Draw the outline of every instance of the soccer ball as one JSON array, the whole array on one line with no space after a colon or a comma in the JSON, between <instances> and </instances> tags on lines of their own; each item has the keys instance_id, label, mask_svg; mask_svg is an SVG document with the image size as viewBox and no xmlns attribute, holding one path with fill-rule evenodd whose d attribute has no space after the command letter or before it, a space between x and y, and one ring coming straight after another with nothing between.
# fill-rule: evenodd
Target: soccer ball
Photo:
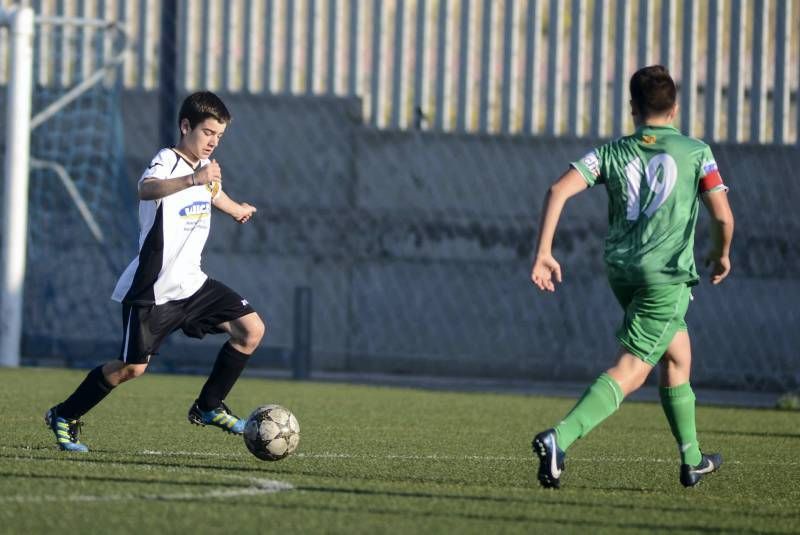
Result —
<instances>
[{"instance_id":1,"label":"soccer ball","mask_svg":"<svg viewBox=\"0 0 800 535\"><path fill-rule=\"evenodd\" d=\"M300 436L300 428L297 419L288 409L276 404L271 404L258 407L250 415L247 420L243 435L244 441L249 451L261 460L276 461L286 457L295 451L298 445Z\"/></svg>"}]
</instances>

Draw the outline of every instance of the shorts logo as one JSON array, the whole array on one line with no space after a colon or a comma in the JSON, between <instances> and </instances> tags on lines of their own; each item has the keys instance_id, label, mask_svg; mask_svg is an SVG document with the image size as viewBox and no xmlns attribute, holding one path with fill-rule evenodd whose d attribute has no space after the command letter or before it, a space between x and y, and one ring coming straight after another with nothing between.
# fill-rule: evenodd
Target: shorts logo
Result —
<instances>
[{"instance_id":1,"label":"shorts logo","mask_svg":"<svg viewBox=\"0 0 800 535\"><path fill-rule=\"evenodd\" d=\"M179 211L179 215L184 218L191 219L201 219L209 216L210 210L210 203L205 201L196 201L191 204L184 207Z\"/></svg>"},{"instance_id":2,"label":"shorts logo","mask_svg":"<svg viewBox=\"0 0 800 535\"><path fill-rule=\"evenodd\" d=\"M599 160L597 156L595 151L591 151L582 158L581 161L589 170L595 177L600 177L600 167Z\"/></svg>"},{"instance_id":3,"label":"shorts logo","mask_svg":"<svg viewBox=\"0 0 800 535\"><path fill-rule=\"evenodd\" d=\"M241 302L242 306L244 307L248 306L249 303L247 299L242 299Z\"/></svg>"}]
</instances>

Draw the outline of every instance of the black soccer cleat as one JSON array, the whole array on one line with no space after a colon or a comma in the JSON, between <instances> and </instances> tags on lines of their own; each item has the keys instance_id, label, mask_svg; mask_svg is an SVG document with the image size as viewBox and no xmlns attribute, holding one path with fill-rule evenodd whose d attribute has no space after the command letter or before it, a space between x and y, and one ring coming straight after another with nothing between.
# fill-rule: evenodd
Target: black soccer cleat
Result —
<instances>
[{"instance_id":1,"label":"black soccer cleat","mask_svg":"<svg viewBox=\"0 0 800 535\"><path fill-rule=\"evenodd\" d=\"M556 440L556 431L551 428L536 435L532 442L532 448L535 455L539 457L540 463L538 473L538 482L545 488L560 488L560 478L565 468L565 452L558 447Z\"/></svg>"},{"instance_id":2,"label":"black soccer cleat","mask_svg":"<svg viewBox=\"0 0 800 535\"><path fill-rule=\"evenodd\" d=\"M722 463L722 457L720 453L704 454L701 453L701 461L697 466L693 466L686 464L682 464L680 470L680 481L684 487L692 487L698 484L703 477L718 470Z\"/></svg>"}]
</instances>

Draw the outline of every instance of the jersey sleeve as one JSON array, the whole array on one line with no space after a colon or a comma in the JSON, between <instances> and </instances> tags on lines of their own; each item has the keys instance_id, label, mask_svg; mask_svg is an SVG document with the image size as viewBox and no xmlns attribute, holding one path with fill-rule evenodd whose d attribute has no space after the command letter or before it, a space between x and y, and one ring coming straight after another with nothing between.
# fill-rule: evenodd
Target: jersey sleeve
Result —
<instances>
[{"instance_id":1,"label":"jersey sleeve","mask_svg":"<svg viewBox=\"0 0 800 535\"><path fill-rule=\"evenodd\" d=\"M603 182L603 178L601 174L601 163L602 147L594 149L578 160L570 163L571 167L575 168L581 175L590 187Z\"/></svg>"},{"instance_id":2,"label":"jersey sleeve","mask_svg":"<svg viewBox=\"0 0 800 535\"><path fill-rule=\"evenodd\" d=\"M150 163L144 171L139 180L140 184L145 178L153 178L164 179L168 178L173 172L177 162L177 156L172 150L161 150L151 161Z\"/></svg>"},{"instance_id":3,"label":"jersey sleeve","mask_svg":"<svg viewBox=\"0 0 800 535\"><path fill-rule=\"evenodd\" d=\"M719 172L717 164L710 148L706 145L702 151L700 167L698 173L698 194L704 194L719 191L728 191L729 188L725 185Z\"/></svg>"}]
</instances>

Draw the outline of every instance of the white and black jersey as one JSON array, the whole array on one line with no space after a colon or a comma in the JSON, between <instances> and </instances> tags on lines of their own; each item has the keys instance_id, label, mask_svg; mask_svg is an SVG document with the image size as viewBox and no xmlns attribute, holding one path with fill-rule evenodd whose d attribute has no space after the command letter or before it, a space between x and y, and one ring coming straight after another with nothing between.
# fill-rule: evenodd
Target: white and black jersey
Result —
<instances>
[{"instance_id":1,"label":"white and black jersey","mask_svg":"<svg viewBox=\"0 0 800 535\"><path fill-rule=\"evenodd\" d=\"M113 300L133 305L158 305L192 296L206 282L207 276L201 269L201 254L210 231L212 195L218 194L215 188L210 184L191 187L159 199L139 202L139 252L120 277L112 296ZM173 149L165 148L158 152L140 178L139 186L145 178L167 179L190 175L197 169L208 164L209 160L203 159L194 167Z\"/></svg>"}]
</instances>

